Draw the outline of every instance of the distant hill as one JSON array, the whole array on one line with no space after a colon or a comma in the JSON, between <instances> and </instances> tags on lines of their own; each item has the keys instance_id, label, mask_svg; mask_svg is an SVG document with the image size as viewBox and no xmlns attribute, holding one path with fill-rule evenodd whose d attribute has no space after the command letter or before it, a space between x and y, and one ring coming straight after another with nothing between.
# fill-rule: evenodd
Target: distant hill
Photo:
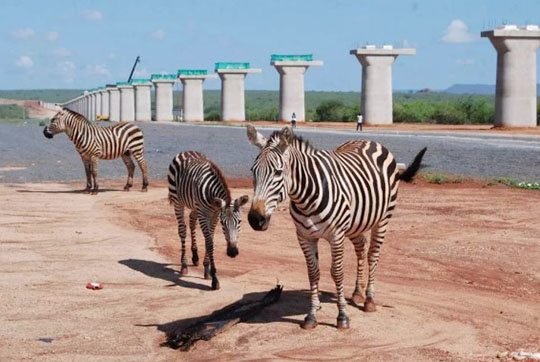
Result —
<instances>
[{"instance_id":1,"label":"distant hill","mask_svg":"<svg viewBox=\"0 0 540 362\"><path fill-rule=\"evenodd\" d=\"M495 85L481 84L455 84L450 87L441 91L445 93L458 94L468 94L489 95L495 95ZM537 86L537 94L540 90L540 83Z\"/></svg>"}]
</instances>

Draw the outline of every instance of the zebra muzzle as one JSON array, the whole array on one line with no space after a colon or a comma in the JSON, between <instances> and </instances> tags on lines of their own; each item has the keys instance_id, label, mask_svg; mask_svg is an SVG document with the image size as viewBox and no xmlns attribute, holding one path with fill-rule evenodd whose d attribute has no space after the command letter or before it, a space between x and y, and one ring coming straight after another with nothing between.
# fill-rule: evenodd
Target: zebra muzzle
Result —
<instances>
[{"instance_id":1,"label":"zebra muzzle","mask_svg":"<svg viewBox=\"0 0 540 362\"><path fill-rule=\"evenodd\" d=\"M248 220L250 225L254 230L259 231L264 231L268 228L268 224L270 220L270 217L266 217L258 212L254 210L251 210L248 215Z\"/></svg>"},{"instance_id":2,"label":"zebra muzzle","mask_svg":"<svg viewBox=\"0 0 540 362\"><path fill-rule=\"evenodd\" d=\"M53 138L53 134L47 131L47 127L45 127L43 131L43 133L45 137L50 139Z\"/></svg>"},{"instance_id":3,"label":"zebra muzzle","mask_svg":"<svg viewBox=\"0 0 540 362\"><path fill-rule=\"evenodd\" d=\"M239 253L239 251L237 247L233 247L229 246L227 248L227 255L232 258L236 257Z\"/></svg>"}]
</instances>

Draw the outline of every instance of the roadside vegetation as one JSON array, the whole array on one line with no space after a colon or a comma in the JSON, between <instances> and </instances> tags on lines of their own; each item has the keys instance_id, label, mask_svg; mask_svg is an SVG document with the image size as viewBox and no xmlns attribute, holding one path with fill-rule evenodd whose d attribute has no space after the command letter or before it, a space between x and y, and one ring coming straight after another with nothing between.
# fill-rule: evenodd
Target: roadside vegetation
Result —
<instances>
[{"instance_id":1,"label":"roadside vegetation","mask_svg":"<svg viewBox=\"0 0 540 362\"><path fill-rule=\"evenodd\" d=\"M465 95L435 92L426 92L422 93L394 93L393 114L394 122L401 123L452 124L492 124L494 119L494 97L489 95ZM360 111L360 92L329 92L307 91L305 95L306 111L306 120L316 122L356 122L356 116ZM273 121L278 118L279 93L274 91L247 90L246 95L246 118L251 121L263 120ZM17 99L39 99L49 102L63 102L76 97L81 94L83 90L50 89L52 90L6 90L0 91L0 98ZM211 121L219 121L220 113L220 90L204 90L205 119ZM174 90L174 109L179 110L181 97L181 90ZM540 126L540 105L537 109L539 124Z\"/></svg>"}]
</instances>

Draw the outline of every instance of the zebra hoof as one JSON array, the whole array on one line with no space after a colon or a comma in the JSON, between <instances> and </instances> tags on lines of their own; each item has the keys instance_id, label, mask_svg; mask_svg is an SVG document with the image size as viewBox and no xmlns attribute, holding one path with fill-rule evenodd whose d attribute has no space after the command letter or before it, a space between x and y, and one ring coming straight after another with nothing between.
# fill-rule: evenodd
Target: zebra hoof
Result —
<instances>
[{"instance_id":1,"label":"zebra hoof","mask_svg":"<svg viewBox=\"0 0 540 362\"><path fill-rule=\"evenodd\" d=\"M183 264L185 265L182 265L181 269L180 274L183 276L188 274L188 269L187 265Z\"/></svg>"},{"instance_id":2,"label":"zebra hoof","mask_svg":"<svg viewBox=\"0 0 540 362\"><path fill-rule=\"evenodd\" d=\"M349 329L349 318L345 315L338 315L337 322L337 328L341 330L348 329Z\"/></svg>"},{"instance_id":3,"label":"zebra hoof","mask_svg":"<svg viewBox=\"0 0 540 362\"><path fill-rule=\"evenodd\" d=\"M305 318L301 326L303 329L313 329L317 327L318 323L314 315L310 314L308 314Z\"/></svg>"},{"instance_id":4,"label":"zebra hoof","mask_svg":"<svg viewBox=\"0 0 540 362\"><path fill-rule=\"evenodd\" d=\"M197 254L194 254L192 258L192 262L194 266L198 266L199 262L199 258Z\"/></svg>"},{"instance_id":5,"label":"zebra hoof","mask_svg":"<svg viewBox=\"0 0 540 362\"><path fill-rule=\"evenodd\" d=\"M360 307L364 304L365 298L363 292L355 290L355 291L352 296L351 300L354 305L358 307Z\"/></svg>"},{"instance_id":6,"label":"zebra hoof","mask_svg":"<svg viewBox=\"0 0 540 362\"><path fill-rule=\"evenodd\" d=\"M371 298L367 298L364 305L364 311L367 312L374 312L378 309L376 309L376 305L372 299Z\"/></svg>"},{"instance_id":7,"label":"zebra hoof","mask_svg":"<svg viewBox=\"0 0 540 362\"><path fill-rule=\"evenodd\" d=\"M147 187L143 187L141 190L141 192L147 192L148 190L148 188Z\"/></svg>"},{"instance_id":8,"label":"zebra hoof","mask_svg":"<svg viewBox=\"0 0 540 362\"><path fill-rule=\"evenodd\" d=\"M98 194L99 193L95 190L91 191L90 195L93 195L94 196Z\"/></svg>"},{"instance_id":9,"label":"zebra hoof","mask_svg":"<svg viewBox=\"0 0 540 362\"><path fill-rule=\"evenodd\" d=\"M130 191L131 185L125 185L123 189L123 190L127 192L128 191Z\"/></svg>"},{"instance_id":10,"label":"zebra hoof","mask_svg":"<svg viewBox=\"0 0 540 362\"><path fill-rule=\"evenodd\" d=\"M218 290L220 289L220 285L218 280L217 279L213 279L212 282L212 290Z\"/></svg>"},{"instance_id":11,"label":"zebra hoof","mask_svg":"<svg viewBox=\"0 0 540 362\"><path fill-rule=\"evenodd\" d=\"M83 193L86 194L90 194L91 193L91 189L89 188L87 188L83 190Z\"/></svg>"}]
</instances>

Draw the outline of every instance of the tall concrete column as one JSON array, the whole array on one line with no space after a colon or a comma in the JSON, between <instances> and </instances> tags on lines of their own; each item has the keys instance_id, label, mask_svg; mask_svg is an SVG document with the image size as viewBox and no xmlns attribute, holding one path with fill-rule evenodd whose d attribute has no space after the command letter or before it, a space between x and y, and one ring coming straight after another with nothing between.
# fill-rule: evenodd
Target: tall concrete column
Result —
<instances>
[{"instance_id":1,"label":"tall concrete column","mask_svg":"<svg viewBox=\"0 0 540 362\"><path fill-rule=\"evenodd\" d=\"M101 91L98 87L95 92L95 116L96 118L101 115Z\"/></svg>"},{"instance_id":2,"label":"tall concrete column","mask_svg":"<svg viewBox=\"0 0 540 362\"><path fill-rule=\"evenodd\" d=\"M100 114L103 116L108 118L109 116L109 93L107 89L108 88L103 88L100 90L101 96L101 110Z\"/></svg>"},{"instance_id":3,"label":"tall concrete column","mask_svg":"<svg viewBox=\"0 0 540 362\"><path fill-rule=\"evenodd\" d=\"M135 117L135 106L134 89L130 82L120 82L116 84L120 92L120 122L130 122L134 121Z\"/></svg>"},{"instance_id":4,"label":"tall concrete column","mask_svg":"<svg viewBox=\"0 0 540 362\"><path fill-rule=\"evenodd\" d=\"M206 70L178 70L178 77L182 83L183 87L183 96L182 100L183 118L184 121L204 121L203 89L203 81L207 78L214 78L214 75L208 75Z\"/></svg>"},{"instance_id":5,"label":"tall concrete column","mask_svg":"<svg viewBox=\"0 0 540 362\"><path fill-rule=\"evenodd\" d=\"M368 45L363 48L350 50L350 54L355 55L362 66L362 89L361 98L362 112L365 124L376 125L384 125L393 123L392 84L392 64L399 55L415 55L417 50L408 48L395 49L388 45L378 48L373 45Z\"/></svg>"},{"instance_id":6,"label":"tall concrete column","mask_svg":"<svg viewBox=\"0 0 540 362\"><path fill-rule=\"evenodd\" d=\"M310 66L323 66L323 61L313 60L312 55L272 55L270 64L276 68L280 75L279 121L290 121L293 113L295 113L297 121L301 122L305 120L305 113L304 74Z\"/></svg>"},{"instance_id":7,"label":"tall concrete column","mask_svg":"<svg viewBox=\"0 0 540 362\"><path fill-rule=\"evenodd\" d=\"M221 96L221 121L245 121L245 97L244 84L245 78L248 73L260 73L262 69L254 68L250 68L249 63L216 63L215 71L217 72L222 81Z\"/></svg>"},{"instance_id":8,"label":"tall concrete column","mask_svg":"<svg viewBox=\"0 0 540 362\"><path fill-rule=\"evenodd\" d=\"M113 122L119 122L120 120L120 93L119 89L115 86L116 87L112 87L108 88L109 96L109 120Z\"/></svg>"},{"instance_id":9,"label":"tall concrete column","mask_svg":"<svg viewBox=\"0 0 540 362\"><path fill-rule=\"evenodd\" d=\"M89 94L89 100L90 98L89 107L89 120L94 121L95 119L95 94L93 89L92 89Z\"/></svg>"},{"instance_id":10,"label":"tall concrete column","mask_svg":"<svg viewBox=\"0 0 540 362\"><path fill-rule=\"evenodd\" d=\"M173 87L178 78L173 74L169 74L165 75L161 74L152 74L151 80L155 87L155 114L154 121L173 121Z\"/></svg>"},{"instance_id":11,"label":"tall concrete column","mask_svg":"<svg viewBox=\"0 0 540 362\"><path fill-rule=\"evenodd\" d=\"M134 88L135 104L135 121L151 121L151 91L152 83L147 79L133 79L132 82Z\"/></svg>"},{"instance_id":12,"label":"tall concrete column","mask_svg":"<svg viewBox=\"0 0 540 362\"><path fill-rule=\"evenodd\" d=\"M506 25L490 31L483 31L480 36L489 38L497 52L497 63L495 109L495 126L504 127L535 127L537 123L537 51L540 45L540 28L535 25L520 26L512 25Z\"/></svg>"}]
</instances>

